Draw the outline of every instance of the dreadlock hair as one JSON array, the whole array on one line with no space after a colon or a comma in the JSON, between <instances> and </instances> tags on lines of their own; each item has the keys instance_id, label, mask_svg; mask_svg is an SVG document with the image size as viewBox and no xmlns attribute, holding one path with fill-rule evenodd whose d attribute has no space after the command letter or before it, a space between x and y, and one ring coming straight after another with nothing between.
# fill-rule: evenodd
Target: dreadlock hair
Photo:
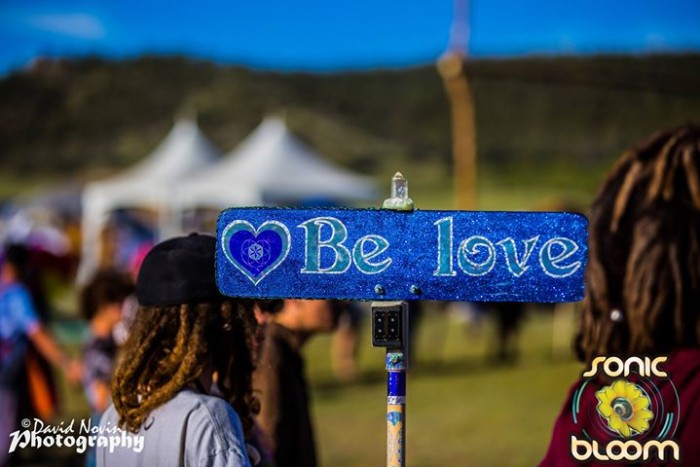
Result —
<instances>
[{"instance_id":1,"label":"dreadlock hair","mask_svg":"<svg viewBox=\"0 0 700 467\"><path fill-rule=\"evenodd\" d=\"M254 363L252 352L257 324L253 316L253 302L241 301L234 302L187 304L176 306L155 306L139 308L125 347L124 355L116 369L112 385L113 401L119 416L119 424L133 432L137 431L153 410L173 398L180 390L196 382L205 367L211 364L217 376L216 382L223 398L231 404L240 418L247 438L251 436L253 425L252 416L259 411L259 404L252 393L252 374Z\"/></svg>"},{"instance_id":2,"label":"dreadlock hair","mask_svg":"<svg viewBox=\"0 0 700 467\"><path fill-rule=\"evenodd\" d=\"M623 356L666 353L682 347L698 347L700 341L700 126L686 126L656 134L637 147L625 152L605 179L593 204L590 215L590 240L589 263L586 273L586 290L579 333L576 338L576 349L580 359L589 362L597 355Z\"/></svg>"}]
</instances>

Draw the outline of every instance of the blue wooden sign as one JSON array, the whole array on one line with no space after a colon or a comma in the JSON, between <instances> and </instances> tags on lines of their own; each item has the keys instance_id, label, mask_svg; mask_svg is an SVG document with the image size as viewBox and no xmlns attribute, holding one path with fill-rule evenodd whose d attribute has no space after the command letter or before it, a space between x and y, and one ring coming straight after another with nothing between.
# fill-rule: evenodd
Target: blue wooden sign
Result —
<instances>
[{"instance_id":1,"label":"blue wooden sign","mask_svg":"<svg viewBox=\"0 0 700 467\"><path fill-rule=\"evenodd\" d=\"M587 255L587 220L583 215L570 213L438 211L402 211L362 209L317 209L233 208L220 213L217 228L217 282L222 293L229 296L259 298L331 298L365 300L404 300L408 299L482 301L561 302L577 301L583 298L583 278Z\"/></svg>"}]
</instances>

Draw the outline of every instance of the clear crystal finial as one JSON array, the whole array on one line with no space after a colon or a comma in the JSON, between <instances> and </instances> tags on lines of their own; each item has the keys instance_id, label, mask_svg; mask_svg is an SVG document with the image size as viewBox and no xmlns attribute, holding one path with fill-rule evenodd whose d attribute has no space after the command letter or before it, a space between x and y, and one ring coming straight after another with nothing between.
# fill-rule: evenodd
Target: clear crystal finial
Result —
<instances>
[{"instance_id":1,"label":"clear crystal finial","mask_svg":"<svg viewBox=\"0 0 700 467\"><path fill-rule=\"evenodd\" d=\"M392 177L391 186L391 197L386 199L383 204L383 208L399 210L414 210L414 205L413 201L408 195L408 181L399 171Z\"/></svg>"}]
</instances>

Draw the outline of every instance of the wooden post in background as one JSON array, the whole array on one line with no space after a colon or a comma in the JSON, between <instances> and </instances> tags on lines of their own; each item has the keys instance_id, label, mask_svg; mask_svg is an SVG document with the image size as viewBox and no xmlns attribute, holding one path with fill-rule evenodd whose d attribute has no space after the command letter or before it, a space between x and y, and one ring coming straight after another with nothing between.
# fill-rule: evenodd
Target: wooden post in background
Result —
<instances>
[{"instance_id":1,"label":"wooden post in background","mask_svg":"<svg viewBox=\"0 0 700 467\"><path fill-rule=\"evenodd\" d=\"M452 29L448 51L440 57L437 63L438 70L443 80L451 108L451 115L453 147L453 175L454 209L463 210L477 210L477 175L476 128L474 102L465 67L469 33L468 24L468 0L455 0L455 9Z\"/></svg>"}]
</instances>

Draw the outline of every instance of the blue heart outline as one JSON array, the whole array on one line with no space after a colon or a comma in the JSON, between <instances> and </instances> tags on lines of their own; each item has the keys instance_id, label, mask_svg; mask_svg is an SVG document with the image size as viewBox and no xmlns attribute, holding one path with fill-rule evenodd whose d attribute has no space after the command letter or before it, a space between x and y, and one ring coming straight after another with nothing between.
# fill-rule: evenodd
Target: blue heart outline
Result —
<instances>
[{"instance_id":1,"label":"blue heart outline","mask_svg":"<svg viewBox=\"0 0 700 467\"><path fill-rule=\"evenodd\" d=\"M228 224L225 228L222 233L221 245L225 256L233 266L241 272L256 286L270 273L278 267L287 258L290 248L290 233L285 225L277 221L265 221L256 229L252 224L244 220L239 219ZM242 230L248 231L256 238L261 232L270 230L278 234L282 241L282 250L278 258L265 268L257 278L254 276L236 260L229 250L229 240L233 235Z\"/></svg>"}]
</instances>

